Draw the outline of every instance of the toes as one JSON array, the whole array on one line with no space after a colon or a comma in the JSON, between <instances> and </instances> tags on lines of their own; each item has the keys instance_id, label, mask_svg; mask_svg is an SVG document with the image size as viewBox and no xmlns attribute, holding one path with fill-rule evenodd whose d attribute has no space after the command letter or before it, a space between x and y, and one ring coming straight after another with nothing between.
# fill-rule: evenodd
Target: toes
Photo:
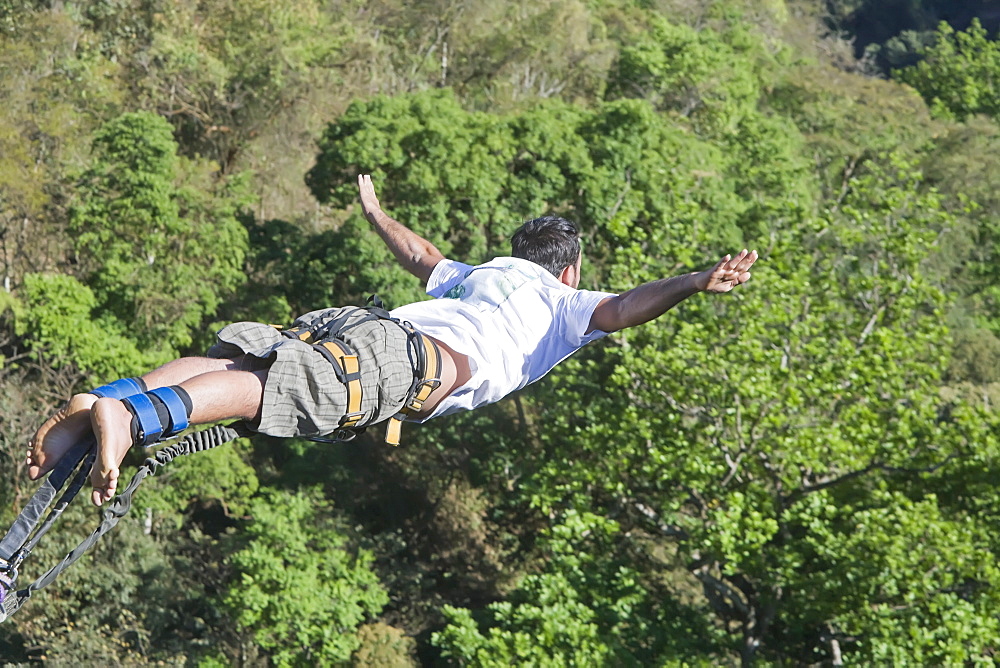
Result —
<instances>
[{"instance_id":1,"label":"toes","mask_svg":"<svg viewBox=\"0 0 1000 668\"><path fill-rule=\"evenodd\" d=\"M26 454L25 462L29 479L36 480L43 474L42 466L42 462L38 461L33 450L28 450Z\"/></svg>"},{"instance_id":2,"label":"toes","mask_svg":"<svg viewBox=\"0 0 1000 668\"><path fill-rule=\"evenodd\" d=\"M116 492L119 473L119 469L113 469L110 473L104 496L105 501L111 500Z\"/></svg>"},{"instance_id":3,"label":"toes","mask_svg":"<svg viewBox=\"0 0 1000 668\"><path fill-rule=\"evenodd\" d=\"M92 503L96 506L101 506L104 502L109 501L113 498L117 487L119 472L117 469L113 469L99 476L95 473L92 477L92 483L94 487L91 497Z\"/></svg>"}]
</instances>

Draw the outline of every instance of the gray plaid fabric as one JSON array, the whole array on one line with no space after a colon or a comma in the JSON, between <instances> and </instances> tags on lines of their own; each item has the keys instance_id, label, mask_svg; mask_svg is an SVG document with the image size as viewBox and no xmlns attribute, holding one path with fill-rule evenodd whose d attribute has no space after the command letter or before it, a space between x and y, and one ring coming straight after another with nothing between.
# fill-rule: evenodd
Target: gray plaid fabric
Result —
<instances>
[{"instance_id":1,"label":"gray plaid fabric","mask_svg":"<svg viewBox=\"0 0 1000 668\"><path fill-rule=\"evenodd\" d=\"M244 354L249 356L244 368L268 368L260 424L248 425L258 432L279 437L325 435L336 430L346 409L347 394L345 385L338 381L331 363L310 344L283 336L275 327L255 322L240 322L229 325L218 332L217 342L208 352L208 357L229 358ZM408 351L406 331L392 321L379 319L359 324L344 332L341 338L357 352L361 371L363 424L373 424L390 418L401 408L413 381L414 374ZM310 312L296 319L292 327L309 327L349 313L348 325L368 315L367 311L354 307L343 307Z\"/></svg>"}]
</instances>

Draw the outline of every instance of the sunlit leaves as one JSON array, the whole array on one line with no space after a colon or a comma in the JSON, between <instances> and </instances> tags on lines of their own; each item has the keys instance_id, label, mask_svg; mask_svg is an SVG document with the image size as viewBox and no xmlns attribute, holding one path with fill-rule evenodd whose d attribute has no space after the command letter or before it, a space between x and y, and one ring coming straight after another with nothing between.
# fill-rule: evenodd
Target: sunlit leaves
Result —
<instances>
[{"instance_id":1,"label":"sunlit leaves","mask_svg":"<svg viewBox=\"0 0 1000 668\"><path fill-rule=\"evenodd\" d=\"M345 662L358 645L353 631L370 616L378 613L389 600L370 569L371 553L348 548L345 537L330 520L328 506L314 494L271 491L254 501L250 510L252 519L246 528L242 546L230 556L235 579L223 597L222 603L243 630L249 631L260 645L271 652L277 665L296 666Z\"/></svg>"},{"instance_id":2,"label":"sunlit leaves","mask_svg":"<svg viewBox=\"0 0 1000 668\"><path fill-rule=\"evenodd\" d=\"M635 100L612 101L590 111L557 102L543 103L519 114L495 115L464 111L448 90L355 103L324 135L317 164L308 177L316 197L344 207L356 199L355 174L372 171L385 209L439 246L443 252L476 261L509 252L504 240L522 220L549 212L568 216L581 223L588 248L588 261L595 263L606 287L617 290L661 274L650 268L660 261L690 262L699 249L738 243L736 222L743 206L725 180L726 162L717 147L663 121L647 102ZM347 236L344 260L355 264L363 278L384 266L397 273L390 254L364 248L372 235ZM393 283L387 274L373 284Z\"/></svg>"},{"instance_id":3,"label":"sunlit leaves","mask_svg":"<svg viewBox=\"0 0 1000 668\"><path fill-rule=\"evenodd\" d=\"M917 89L936 113L945 117L962 119L977 112L1000 120L1000 42L990 39L979 20L975 19L967 31L957 31L946 23L940 23L934 44L920 51L923 59L914 66L895 71L895 77Z\"/></svg>"},{"instance_id":4,"label":"sunlit leaves","mask_svg":"<svg viewBox=\"0 0 1000 668\"><path fill-rule=\"evenodd\" d=\"M191 331L204 316L212 314L224 296L243 281L242 262L246 247L246 232L235 218L242 200L239 183L218 182L213 190L192 182L193 177L208 178L204 164L179 158L169 125L160 117L143 112L126 114L103 126L94 137L95 163L83 174L70 220L80 262L104 312L127 324L134 336L148 346L169 351L191 344Z\"/></svg>"},{"instance_id":5,"label":"sunlit leaves","mask_svg":"<svg viewBox=\"0 0 1000 668\"><path fill-rule=\"evenodd\" d=\"M658 109L668 110L691 120L696 127L714 134L732 128L746 116L753 113L762 88L762 72L757 70L752 52L755 48L763 51L761 42L748 36L741 28L726 37L710 29L698 29L659 18L653 22L650 30L622 48L616 68L612 73L609 93L616 96L638 97L650 100Z\"/></svg>"},{"instance_id":6,"label":"sunlit leaves","mask_svg":"<svg viewBox=\"0 0 1000 668\"><path fill-rule=\"evenodd\" d=\"M126 331L113 318L99 316L95 296L91 290L69 276L32 274L25 277L21 301L14 310L16 331L23 337L41 362L54 367L73 366L85 373L95 385L107 378L122 377L141 373L150 367L168 361L165 356L140 350Z\"/></svg>"},{"instance_id":7,"label":"sunlit leaves","mask_svg":"<svg viewBox=\"0 0 1000 668\"><path fill-rule=\"evenodd\" d=\"M739 606L756 609L757 620L767 620L766 607L783 598L775 566L799 550L793 539L802 529L794 510L825 489L863 496L870 485L901 485L900 476L937 471L968 455L977 442L967 423L948 419L948 405L936 395L935 384L945 363L946 333L939 320L945 297L921 275L920 264L930 251L937 231L951 224L936 195L919 188L920 174L891 156L852 181L844 200L791 246L778 246L755 267L752 282L733 295L699 296L657 322L611 337L626 347L605 359L616 364L599 392L559 372L544 401L571 406L585 421L550 419L543 424L549 448L539 466L539 479L525 483L534 503L544 509L570 505L631 514L638 525L679 537L695 564L716 563L720 571L698 570L710 582L733 580L716 592L744 592L718 609L724 620L751 623ZM945 527L961 519L900 507L896 509L918 531L949 533ZM838 599L833 587L823 598L829 621L842 633L861 633L841 625L853 603ZM898 620L891 617L870 617L872 636L891 636ZM925 609L909 619L928 633L946 620ZM874 645L861 643L844 649L869 657L885 656ZM855 540L872 540L870 549L854 545L849 554L879 550L882 539L858 533ZM962 580L958 565L941 575L948 583ZM982 610L990 604L978 588L970 600ZM909 571L904 562L887 557L887 568ZM984 582L996 582L993 571L979 570ZM800 559L797 567L803 576L812 570ZM838 509L837 522L851 515Z\"/></svg>"},{"instance_id":8,"label":"sunlit leaves","mask_svg":"<svg viewBox=\"0 0 1000 668\"><path fill-rule=\"evenodd\" d=\"M331 67L349 28L335 10L323 11L317 2L275 2L257 0L206 4L195 2L166 3L150 16L152 39L130 60L132 81L146 107L173 120L189 149L212 158L227 173L233 170L235 160L266 123L275 118L314 82L331 83Z\"/></svg>"},{"instance_id":9,"label":"sunlit leaves","mask_svg":"<svg viewBox=\"0 0 1000 668\"><path fill-rule=\"evenodd\" d=\"M613 521L597 515L570 511L561 516L544 535L539 546L546 559L543 572L526 575L506 600L489 605L486 616L474 617L469 610L451 607L444 609L449 624L433 638L445 657L464 662L493 666L524 664L547 666L615 664L645 665L670 657L689 658L696 652L702 656L712 656L717 640L699 617L706 611L686 607L659 595L656 575L634 569L621 549L621 528Z\"/></svg>"}]
</instances>

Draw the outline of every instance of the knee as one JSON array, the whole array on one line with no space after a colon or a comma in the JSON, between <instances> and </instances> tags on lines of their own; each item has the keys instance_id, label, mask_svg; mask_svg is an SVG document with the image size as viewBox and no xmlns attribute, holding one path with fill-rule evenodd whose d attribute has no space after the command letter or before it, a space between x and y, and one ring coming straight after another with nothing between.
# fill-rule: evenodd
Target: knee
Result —
<instances>
[{"instance_id":1,"label":"knee","mask_svg":"<svg viewBox=\"0 0 1000 668\"><path fill-rule=\"evenodd\" d=\"M256 373L261 372L262 375L266 375L266 371L270 366L270 361L250 355L238 355L224 360L224 370L232 370L253 372Z\"/></svg>"}]
</instances>

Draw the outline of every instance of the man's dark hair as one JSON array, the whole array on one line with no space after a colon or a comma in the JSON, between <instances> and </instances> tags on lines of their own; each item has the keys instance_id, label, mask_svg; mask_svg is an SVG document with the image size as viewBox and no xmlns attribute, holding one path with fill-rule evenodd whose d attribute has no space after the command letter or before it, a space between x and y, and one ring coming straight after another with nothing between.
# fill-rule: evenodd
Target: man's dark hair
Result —
<instances>
[{"instance_id":1,"label":"man's dark hair","mask_svg":"<svg viewBox=\"0 0 1000 668\"><path fill-rule=\"evenodd\" d=\"M528 260L541 266L557 277L567 267L575 264L580 255L580 240L578 228L575 223L556 216L545 216L525 222L511 237L512 256Z\"/></svg>"}]
</instances>

